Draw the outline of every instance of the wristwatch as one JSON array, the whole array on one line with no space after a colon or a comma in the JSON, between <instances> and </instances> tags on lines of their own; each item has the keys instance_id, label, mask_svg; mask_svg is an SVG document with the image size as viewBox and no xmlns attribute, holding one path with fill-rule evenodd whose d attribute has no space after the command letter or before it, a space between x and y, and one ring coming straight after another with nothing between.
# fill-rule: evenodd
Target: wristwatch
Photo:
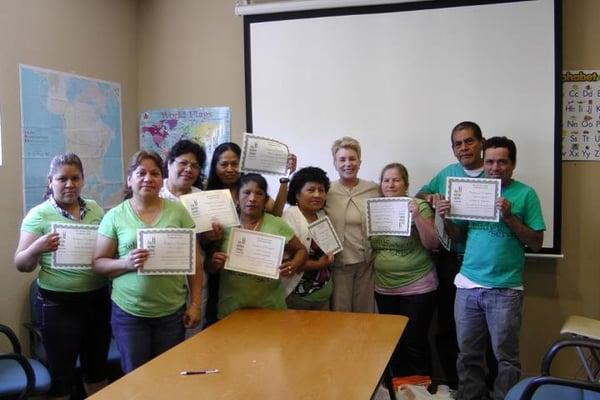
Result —
<instances>
[{"instance_id":1,"label":"wristwatch","mask_svg":"<svg viewBox=\"0 0 600 400\"><path fill-rule=\"evenodd\" d=\"M289 183L290 179L287 177L281 177L279 180L279 181L281 184L285 184Z\"/></svg>"}]
</instances>

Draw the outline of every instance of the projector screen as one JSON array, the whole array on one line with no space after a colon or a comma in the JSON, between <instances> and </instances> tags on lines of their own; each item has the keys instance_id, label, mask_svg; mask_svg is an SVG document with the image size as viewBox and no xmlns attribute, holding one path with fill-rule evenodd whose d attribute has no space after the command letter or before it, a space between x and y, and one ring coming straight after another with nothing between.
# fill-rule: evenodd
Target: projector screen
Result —
<instances>
[{"instance_id":1,"label":"projector screen","mask_svg":"<svg viewBox=\"0 0 600 400\"><path fill-rule=\"evenodd\" d=\"M262 15L245 17L247 128L249 132L284 141L298 157L298 168L311 165L326 169L331 180L337 179L330 149L333 141L342 136L352 136L363 145L360 178L377 181L382 167L391 162L401 162L408 168L410 181L409 194L413 195L443 167L456 161L452 154L450 136L452 127L462 120L475 121L481 126L485 137L508 136L517 144L517 161L514 178L534 187L540 197L547 229L544 240L544 253L560 254L560 96L559 87L560 57L559 6L556 0L532 0L507 2L460 2L434 1ZM278 186L274 177L269 181L272 195Z\"/></svg>"}]
</instances>

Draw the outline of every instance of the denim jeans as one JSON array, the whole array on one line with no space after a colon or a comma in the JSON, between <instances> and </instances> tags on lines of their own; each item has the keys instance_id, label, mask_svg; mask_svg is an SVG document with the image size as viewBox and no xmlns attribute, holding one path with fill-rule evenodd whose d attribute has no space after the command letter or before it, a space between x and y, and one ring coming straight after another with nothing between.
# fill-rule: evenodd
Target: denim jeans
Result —
<instances>
[{"instance_id":1,"label":"denim jeans","mask_svg":"<svg viewBox=\"0 0 600 400\"><path fill-rule=\"evenodd\" d=\"M106 379L106 363L110 340L110 301L107 287L89 292L56 292L40 289L35 305L40 321L43 341L47 356L47 360L52 379L52 385L49 393L56 398L70 394L76 381L75 374L76 360L80 358L82 375L85 383L97 383Z\"/></svg>"},{"instance_id":2,"label":"denim jeans","mask_svg":"<svg viewBox=\"0 0 600 400\"><path fill-rule=\"evenodd\" d=\"M183 323L184 307L172 314L162 317L138 317L125 312L113 302L112 309L111 323L114 337L121 355L121 363L124 373L128 373L167 350L183 341L185 336L185 329Z\"/></svg>"},{"instance_id":3,"label":"denim jeans","mask_svg":"<svg viewBox=\"0 0 600 400\"><path fill-rule=\"evenodd\" d=\"M483 288L465 289L458 288L456 296L455 307L455 313L459 351L457 369L459 381L458 398L462 400L479 400L488 398L485 379L485 373L486 333L490 334L493 351L498 362L498 374L495 380L492 398L496 400L503 399L510 388L517 383L520 377L521 367L519 359L519 334L521 323L523 292L519 290L509 289L487 289Z\"/></svg>"}]
</instances>

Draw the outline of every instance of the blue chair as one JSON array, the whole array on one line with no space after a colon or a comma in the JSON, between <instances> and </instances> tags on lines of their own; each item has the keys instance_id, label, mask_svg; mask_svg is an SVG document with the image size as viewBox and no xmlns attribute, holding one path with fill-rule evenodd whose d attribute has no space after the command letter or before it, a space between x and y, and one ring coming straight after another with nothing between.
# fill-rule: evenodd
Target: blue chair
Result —
<instances>
[{"instance_id":1,"label":"blue chair","mask_svg":"<svg viewBox=\"0 0 600 400\"><path fill-rule=\"evenodd\" d=\"M541 375L536 377L524 379L512 388L507 394L504 400L600 400L600 382L597 380L585 380L569 379L550 375L551 364L555 356L561 349L568 348L574 348L587 349L591 351L595 351L600 350L600 341L585 339L576 339L562 338L555 342L545 355L542 362Z\"/></svg>"},{"instance_id":2,"label":"blue chair","mask_svg":"<svg viewBox=\"0 0 600 400\"><path fill-rule=\"evenodd\" d=\"M21 353L21 346L15 334L9 327L0 324L0 332L7 336L13 347L13 353L0 353L0 399L24 399L32 395L40 395L45 393L50 389L51 381L50 376L46 368L38 361L25 358Z\"/></svg>"}]
</instances>

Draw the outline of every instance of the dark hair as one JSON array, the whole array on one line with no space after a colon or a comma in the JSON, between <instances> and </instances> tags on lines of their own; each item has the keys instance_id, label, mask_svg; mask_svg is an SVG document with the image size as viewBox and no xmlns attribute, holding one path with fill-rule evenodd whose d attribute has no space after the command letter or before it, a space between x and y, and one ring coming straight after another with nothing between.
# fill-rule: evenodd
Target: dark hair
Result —
<instances>
[{"instance_id":1,"label":"dark hair","mask_svg":"<svg viewBox=\"0 0 600 400\"><path fill-rule=\"evenodd\" d=\"M507 148L509 153L509 157L514 166L516 163L517 151L515 143L510 139L504 136L500 137L496 136L490 138L486 140L483 146L483 150L484 156L486 150L490 148Z\"/></svg>"},{"instance_id":2,"label":"dark hair","mask_svg":"<svg viewBox=\"0 0 600 400\"><path fill-rule=\"evenodd\" d=\"M330 181L325 171L317 167L306 167L297 171L293 176L289 184L289 187L287 195L287 201L289 205L297 205L297 196L307 182L314 182L322 184L325 188L325 192L328 192L330 185Z\"/></svg>"},{"instance_id":3,"label":"dark hair","mask_svg":"<svg viewBox=\"0 0 600 400\"><path fill-rule=\"evenodd\" d=\"M395 169L400 173L400 177L403 179L406 186L407 191L408 190L409 184L409 177L408 172L406 168L403 164L399 163L392 163L385 165L381 172L380 177L379 183L381 188L381 186L383 179L384 172L390 169Z\"/></svg>"},{"instance_id":4,"label":"dark hair","mask_svg":"<svg viewBox=\"0 0 600 400\"><path fill-rule=\"evenodd\" d=\"M72 153L62 153L53 157L51 161L47 177L49 183L52 179L53 175L56 174L59 168L64 165L72 165L78 168L81 174L82 178L84 177L83 166L80 158L76 154ZM53 194L52 189L49 184L47 188L47 189L43 197L45 201Z\"/></svg>"},{"instance_id":5,"label":"dark hair","mask_svg":"<svg viewBox=\"0 0 600 400\"><path fill-rule=\"evenodd\" d=\"M482 141L483 139L482 131L478 124L474 122L470 121L463 121L459 123L452 129L451 134L451 142L452 146L454 145L453 141L453 137L454 133L455 133L462 130L471 130L474 134L477 140Z\"/></svg>"},{"instance_id":6,"label":"dark hair","mask_svg":"<svg viewBox=\"0 0 600 400\"><path fill-rule=\"evenodd\" d=\"M237 184L238 192L238 196L241 188L245 185L251 182L256 183L260 189L264 191L268 199L269 196L268 193L268 185L266 179L262 175L255 173L249 173L241 176Z\"/></svg>"},{"instance_id":7,"label":"dark hair","mask_svg":"<svg viewBox=\"0 0 600 400\"><path fill-rule=\"evenodd\" d=\"M153 161L160 170L162 176L163 164L162 158L155 151L140 150L133 155L130 159L127 171L128 179L144 160L149 159ZM124 199L128 199L132 197L133 194L131 188L125 183L124 195Z\"/></svg>"},{"instance_id":8,"label":"dark hair","mask_svg":"<svg viewBox=\"0 0 600 400\"><path fill-rule=\"evenodd\" d=\"M241 159L241 148L235 143L231 142L227 142L221 144L214 150L211 161L210 166L206 189L208 190L219 189L224 189L226 188L219 178L216 173L216 166L218 162L220 155L229 150L233 152Z\"/></svg>"},{"instance_id":9,"label":"dark hair","mask_svg":"<svg viewBox=\"0 0 600 400\"><path fill-rule=\"evenodd\" d=\"M197 143L186 139L184 139L177 142L171 147L164 163L163 176L168 178L168 165L172 163L179 156L190 153L194 155L200 168L199 174L197 179L192 185L199 188L203 188L204 172L203 173L206 161L206 153L203 147Z\"/></svg>"}]
</instances>

